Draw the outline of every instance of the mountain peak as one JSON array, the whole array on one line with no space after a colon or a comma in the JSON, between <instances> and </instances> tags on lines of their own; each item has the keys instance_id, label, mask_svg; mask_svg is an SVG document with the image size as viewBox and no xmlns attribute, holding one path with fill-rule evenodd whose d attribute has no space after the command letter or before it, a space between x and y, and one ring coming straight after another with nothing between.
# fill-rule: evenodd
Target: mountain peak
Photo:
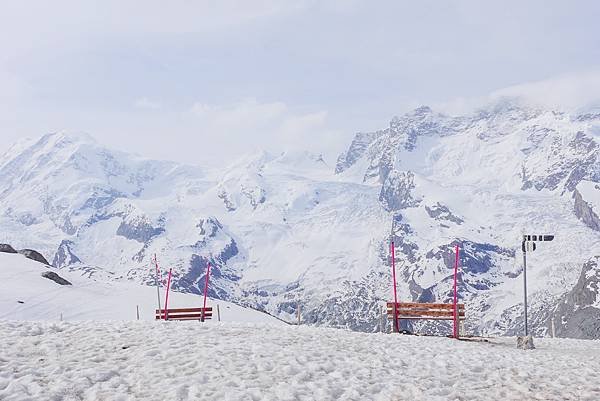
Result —
<instances>
[{"instance_id":1,"label":"mountain peak","mask_svg":"<svg viewBox=\"0 0 600 401\"><path fill-rule=\"evenodd\" d=\"M96 139L92 136L86 133L82 132L65 132L59 131L57 132L49 133L41 137L37 144L43 144L43 145L52 147L56 146L63 147L70 144L97 144Z\"/></svg>"}]
</instances>

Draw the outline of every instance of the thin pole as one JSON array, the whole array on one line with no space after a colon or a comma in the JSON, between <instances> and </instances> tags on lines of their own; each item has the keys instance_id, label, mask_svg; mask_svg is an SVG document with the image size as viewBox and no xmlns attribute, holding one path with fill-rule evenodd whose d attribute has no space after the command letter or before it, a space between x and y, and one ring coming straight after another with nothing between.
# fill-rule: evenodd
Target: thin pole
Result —
<instances>
[{"instance_id":1,"label":"thin pole","mask_svg":"<svg viewBox=\"0 0 600 401\"><path fill-rule=\"evenodd\" d=\"M527 292L526 269L526 255L527 251L526 246L527 245L524 240L523 243L523 247L522 245L523 255L523 268L524 290L524 312L525 336L528 336L528 332L527 301Z\"/></svg>"},{"instance_id":2,"label":"thin pole","mask_svg":"<svg viewBox=\"0 0 600 401\"><path fill-rule=\"evenodd\" d=\"M201 319L202 322L204 322L204 318L206 309L206 304L208 285L209 281L210 267L210 262L207 263L207 268L205 284L204 293L204 301Z\"/></svg>"},{"instance_id":3,"label":"thin pole","mask_svg":"<svg viewBox=\"0 0 600 401\"><path fill-rule=\"evenodd\" d=\"M138 321L139 319L139 305L136 305L136 315Z\"/></svg>"},{"instance_id":4,"label":"thin pole","mask_svg":"<svg viewBox=\"0 0 600 401\"><path fill-rule=\"evenodd\" d=\"M156 254L154 254L155 272L155 281L157 292L158 307L159 315L159 319L162 319L161 303L160 299L159 282L159 267L157 261Z\"/></svg>"},{"instance_id":5,"label":"thin pole","mask_svg":"<svg viewBox=\"0 0 600 401\"><path fill-rule=\"evenodd\" d=\"M168 275L168 279L166 291L165 306L165 320L168 320L168 304L169 292L171 280L172 272L172 268L170 268L169 271Z\"/></svg>"},{"instance_id":6,"label":"thin pole","mask_svg":"<svg viewBox=\"0 0 600 401\"><path fill-rule=\"evenodd\" d=\"M297 303L297 324L300 325L301 323L301 316L300 305L301 304Z\"/></svg>"},{"instance_id":7,"label":"thin pole","mask_svg":"<svg viewBox=\"0 0 600 401\"><path fill-rule=\"evenodd\" d=\"M395 250L394 241L392 241L391 244L392 271L393 275L393 282L394 304L394 332L398 333L399 332L399 328L397 312L397 288L396 281L395 258Z\"/></svg>"},{"instance_id":8,"label":"thin pole","mask_svg":"<svg viewBox=\"0 0 600 401\"><path fill-rule=\"evenodd\" d=\"M216 305L217 313L218 320L219 322L221 321L220 314L219 304Z\"/></svg>"},{"instance_id":9,"label":"thin pole","mask_svg":"<svg viewBox=\"0 0 600 401\"><path fill-rule=\"evenodd\" d=\"M458 313L457 283L457 279L459 259L459 248L458 243L455 247L455 257L454 280L454 301L453 299L454 307L454 326L453 330L454 338L459 338L458 322L459 318Z\"/></svg>"}]
</instances>

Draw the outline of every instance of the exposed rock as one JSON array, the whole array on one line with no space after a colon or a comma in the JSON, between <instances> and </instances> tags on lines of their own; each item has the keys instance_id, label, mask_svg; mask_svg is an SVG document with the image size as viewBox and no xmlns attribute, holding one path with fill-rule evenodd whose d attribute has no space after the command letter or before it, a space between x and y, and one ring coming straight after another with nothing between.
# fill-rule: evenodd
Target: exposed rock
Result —
<instances>
[{"instance_id":1,"label":"exposed rock","mask_svg":"<svg viewBox=\"0 0 600 401\"><path fill-rule=\"evenodd\" d=\"M9 253L17 253L17 252L11 245L7 244L0 244L0 252Z\"/></svg>"},{"instance_id":2,"label":"exposed rock","mask_svg":"<svg viewBox=\"0 0 600 401\"><path fill-rule=\"evenodd\" d=\"M231 200L227 192L223 189L221 189L218 194L218 196L223 202L228 212L229 211L235 211L237 207L236 206Z\"/></svg>"},{"instance_id":3,"label":"exposed rock","mask_svg":"<svg viewBox=\"0 0 600 401\"><path fill-rule=\"evenodd\" d=\"M443 260L444 265L449 269L453 269L455 262L454 246L459 243L460 249L460 267L463 272L474 274L486 273L495 265L494 256L502 256L505 258L513 258L515 254L513 250L486 243L478 243L466 240L458 242L453 242L447 245L440 247L435 250L431 250L427 253L426 258L430 259L434 258L439 260Z\"/></svg>"},{"instance_id":4,"label":"exposed rock","mask_svg":"<svg viewBox=\"0 0 600 401\"><path fill-rule=\"evenodd\" d=\"M209 217L211 218L204 219L199 222L196 227L200 228L200 235L206 236L209 238L215 237L218 230L222 229L223 227L219 221L213 217Z\"/></svg>"},{"instance_id":5,"label":"exposed rock","mask_svg":"<svg viewBox=\"0 0 600 401\"><path fill-rule=\"evenodd\" d=\"M53 259L52 265L58 268L82 262L81 261L72 251L73 242L69 240L63 240L59 246L57 250Z\"/></svg>"},{"instance_id":6,"label":"exposed rock","mask_svg":"<svg viewBox=\"0 0 600 401\"><path fill-rule=\"evenodd\" d=\"M20 215L18 219L18 221L22 224L26 226L30 226L39 223L38 219L30 213L25 213L21 215Z\"/></svg>"},{"instance_id":7,"label":"exposed rock","mask_svg":"<svg viewBox=\"0 0 600 401\"><path fill-rule=\"evenodd\" d=\"M429 216L437 220L443 220L452 222L460 225L465 221L459 217L455 216L447 207L443 205L438 202L437 204L431 207L425 206L425 209Z\"/></svg>"},{"instance_id":8,"label":"exposed rock","mask_svg":"<svg viewBox=\"0 0 600 401\"><path fill-rule=\"evenodd\" d=\"M60 285L72 285L70 282L65 279L61 277L56 273L51 271L46 271L41 274L43 278L44 277L47 278L55 282Z\"/></svg>"},{"instance_id":9,"label":"exposed rock","mask_svg":"<svg viewBox=\"0 0 600 401\"><path fill-rule=\"evenodd\" d=\"M411 191L415 188L414 181L414 175L411 171L401 172L394 170L388 174L388 177L382 187L380 194L379 199L385 209L389 211L397 211L409 207L415 206L419 203L412 197Z\"/></svg>"},{"instance_id":10,"label":"exposed rock","mask_svg":"<svg viewBox=\"0 0 600 401\"><path fill-rule=\"evenodd\" d=\"M352 166L356 161L362 157L369 146L385 132L379 130L378 132L368 133L357 133L354 138L347 151L342 154L338 157L335 169L335 173L338 174Z\"/></svg>"},{"instance_id":11,"label":"exposed rock","mask_svg":"<svg viewBox=\"0 0 600 401\"><path fill-rule=\"evenodd\" d=\"M66 216L63 223L60 227L63 232L68 235L74 235L77 231L77 229L72 223L69 216Z\"/></svg>"},{"instance_id":12,"label":"exposed rock","mask_svg":"<svg viewBox=\"0 0 600 401\"><path fill-rule=\"evenodd\" d=\"M30 249L22 249L17 252L32 260L42 263L46 265L50 265L49 263L44 256L40 253L34 250Z\"/></svg>"},{"instance_id":13,"label":"exposed rock","mask_svg":"<svg viewBox=\"0 0 600 401\"><path fill-rule=\"evenodd\" d=\"M126 195L113 189L106 190L106 189L99 188L88 198L83 206L83 209L87 208L94 209L100 209L112 203L116 199L120 197L126 197Z\"/></svg>"},{"instance_id":14,"label":"exposed rock","mask_svg":"<svg viewBox=\"0 0 600 401\"><path fill-rule=\"evenodd\" d=\"M253 209L256 209L258 205L264 203L266 200L266 193L264 189L260 187L256 186L251 186L249 187L242 184L241 189L241 193L248 198Z\"/></svg>"},{"instance_id":15,"label":"exposed rock","mask_svg":"<svg viewBox=\"0 0 600 401\"><path fill-rule=\"evenodd\" d=\"M159 235L165 231L163 227L153 227L150 221L144 217L135 217L137 218L123 220L117 230L116 234L124 237L130 239L143 243L147 242L154 237Z\"/></svg>"},{"instance_id":16,"label":"exposed rock","mask_svg":"<svg viewBox=\"0 0 600 401\"><path fill-rule=\"evenodd\" d=\"M600 257L596 257L584 264L578 281L571 291L559 301L553 312L545 324L551 332L553 319L555 331L557 337L563 337L589 339L600 339L600 302Z\"/></svg>"},{"instance_id":17,"label":"exposed rock","mask_svg":"<svg viewBox=\"0 0 600 401\"><path fill-rule=\"evenodd\" d=\"M594 230L600 231L600 218L595 212L589 204L583 198L580 192L576 188L573 193L574 203L574 211L576 216L581 220L589 227ZM597 194L600 196L600 189Z\"/></svg>"}]
</instances>

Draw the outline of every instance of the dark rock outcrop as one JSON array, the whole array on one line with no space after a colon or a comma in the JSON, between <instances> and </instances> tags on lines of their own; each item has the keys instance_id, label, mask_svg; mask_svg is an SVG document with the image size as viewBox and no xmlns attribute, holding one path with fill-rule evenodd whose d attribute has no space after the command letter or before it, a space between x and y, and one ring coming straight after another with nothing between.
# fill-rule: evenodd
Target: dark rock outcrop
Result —
<instances>
[{"instance_id":1,"label":"dark rock outcrop","mask_svg":"<svg viewBox=\"0 0 600 401\"><path fill-rule=\"evenodd\" d=\"M56 273L51 271L47 271L43 273L42 272L41 276L49 279L60 285L72 285L72 283L61 277Z\"/></svg>"},{"instance_id":2,"label":"dark rock outcrop","mask_svg":"<svg viewBox=\"0 0 600 401\"><path fill-rule=\"evenodd\" d=\"M0 252L7 253L17 253L17 252L11 245L7 244L0 244Z\"/></svg>"},{"instance_id":3,"label":"dark rock outcrop","mask_svg":"<svg viewBox=\"0 0 600 401\"><path fill-rule=\"evenodd\" d=\"M22 249L17 252L32 260L42 263L46 265L50 265L50 264L42 254L34 250L30 249Z\"/></svg>"}]
</instances>

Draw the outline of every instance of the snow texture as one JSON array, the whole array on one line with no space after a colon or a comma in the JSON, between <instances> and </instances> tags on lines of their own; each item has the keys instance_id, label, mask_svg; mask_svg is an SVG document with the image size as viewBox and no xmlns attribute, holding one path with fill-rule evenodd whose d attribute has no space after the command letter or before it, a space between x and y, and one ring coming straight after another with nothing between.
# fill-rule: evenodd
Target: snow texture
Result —
<instances>
[{"instance_id":1,"label":"snow texture","mask_svg":"<svg viewBox=\"0 0 600 401\"><path fill-rule=\"evenodd\" d=\"M194 322L30 322L0 321L0 337L3 341L0 357L0 397L3 401L48 400L143 400L147 401L188 400L357 400L600 400L600 342L587 340L539 339L535 350L526 351L515 349L515 338L491 339L489 343L459 341L448 338L441 338L353 332L335 329L257 324L223 323L211 326Z\"/></svg>"}]
</instances>

